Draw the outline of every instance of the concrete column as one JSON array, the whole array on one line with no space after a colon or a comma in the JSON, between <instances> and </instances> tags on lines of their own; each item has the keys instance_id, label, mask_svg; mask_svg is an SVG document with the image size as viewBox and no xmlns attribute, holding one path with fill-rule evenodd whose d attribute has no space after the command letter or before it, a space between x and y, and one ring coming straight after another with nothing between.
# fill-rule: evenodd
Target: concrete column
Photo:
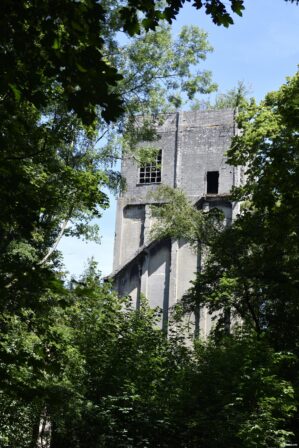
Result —
<instances>
[{"instance_id":1,"label":"concrete column","mask_svg":"<svg viewBox=\"0 0 299 448\"><path fill-rule=\"evenodd\" d=\"M165 261L165 275L164 288L163 309L162 328L165 334L167 334L168 330L169 315L170 301L170 279L172 260L172 251L171 249L172 245L170 241L168 256Z\"/></svg>"},{"instance_id":2,"label":"concrete column","mask_svg":"<svg viewBox=\"0 0 299 448\"><path fill-rule=\"evenodd\" d=\"M140 272L141 276L140 281L140 293L144 295L144 296L148 298L148 276L149 260L149 256L150 256L148 251L145 251L145 254ZM140 296L138 300L140 301Z\"/></svg>"},{"instance_id":3,"label":"concrete column","mask_svg":"<svg viewBox=\"0 0 299 448\"><path fill-rule=\"evenodd\" d=\"M171 307L176 304L178 299L177 294L178 269L179 244L177 240L172 239L171 242L171 248L170 246L171 254L170 258L171 260L170 268L169 283L169 307Z\"/></svg>"},{"instance_id":4,"label":"concrete column","mask_svg":"<svg viewBox=\"0 0 299 448\"><path fill-rule=\"evenodd\" d=\"M174 168L174 180L173 184L174 188L179 188L181 184L181 138L180 132L181 134L180 127L181 117L181 113L177 112L176 117L176 124L175 139Z\"/></svg>"},{"instance_id":5,"label":"concrete column","mask_svg":"<svg viewBox=\"0 0 299 448\"><path fill-rule=\"evenodd\" d=\"M115 228L114 253L113 262L113 270L116 270L122 263L122 247L123 241L122 241L123 219L123 210L125 202L124 198L119 197L117 203L116 217Z\"/></svg>"},{"instance_id":6,"label":"concrete column","mask_svg":"<svg viewBox=\"0 0 299 448\"><path fill-rule=\"evenodd\" d=\"M143 242L144 240L144 245L148 245L150 242L150 238L151 220L151 212L150 205L145 205L145 214L143 230L144 234Z\"/></svg>"}]
</instances>

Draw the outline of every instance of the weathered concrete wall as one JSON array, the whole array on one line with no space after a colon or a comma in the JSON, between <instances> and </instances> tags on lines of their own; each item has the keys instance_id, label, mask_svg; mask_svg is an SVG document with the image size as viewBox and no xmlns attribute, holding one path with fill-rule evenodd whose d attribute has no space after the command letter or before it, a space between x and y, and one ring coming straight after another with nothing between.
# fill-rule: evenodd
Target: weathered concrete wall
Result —
<instances>
[{"instance_id":1,"label":"weathered concrete wall","mask_svg":"<svg viewBox=\"0 0 299 448\"><path fill-rule=\"evenodd\" d=\"M226 164L225 152L229 147L231 139L234 133L234 118L232 109L231 110L217 111L185 113L180 114L178 133L178 140L177 185L185 191L189 197L200 197L207 194L207 171L219 171L219 194L224 194L229 192L233 184L233 168Z\"/></svg>"},{"instance_id":2,"label":"weathered concrete wall","mask_svg":"<svg viewBox=\"0 0 299 448\"><path fill-rule=\"evenodd\" d=\"M144 243L144 233L145 211L145 205L126 205L123 210L122 238L122 248L121 261L124 262L130 258Z\"/></svg>"},{"instance_id":3,"label":"weathered concrete wall","mask_svg":"<svg viewBox=\"0 0 299 448\"><path fill-rule=\"evenodd\" d=\"M115 280L115 286L120 296L125 296L130 295L132 300L135 307L138 307L138 303L140 291L140 275L139 270L140 268L138 264L133 264L129 266L118 275Z\"/></svg>"},{"instance_id":4,"label":"weathered concrete wall","mask_svg":"<svg viewBox=\"0 0 299 448\"><path fill-rule=\"evenodd\" d=\"M154 308L158 307L165 311L164 322L167 318L169 303L169 278L171 267L171 241L163 241L150 248L144 253L140 254L140 256L117 275L116 280L116 287L120 295L130 295L136 307L139 306L140 293L148 298L150 306Z\"/></svg>"},{"instance_id":5,"label":"weathered concrete wall","mask_svg":"<svg viewBox=\"0 0 299 448\"><path fill-rule=\"evenodd\" d=\"M161 242L150 250L149 254L148 271L147 282L148 284L146 289L142 292L146 294L152 307L156 307L157 306L163 308L168 307L169 293L169 275L171 259L170 258L170 242Z\"/></svg>"},{"instance_id":6,"label":"weathered concrete wall","mask_svg":"<svg viewBox=\"0 0 299 448\"><path fill-rule=\"evenodd\" d=\"M159 141L146 143L146 146L151 146L162 149L162 185L177 186L183 189L189 196L200 197L206 194L206 171L219 171L219 194L229 193L234 181L234 175L233 168L226 164L225 153L229 147L231 138L234 134L234 112L230 110L183 112L169 115L162 126L158 128ZM131 203L149 202L148 193L156 190L159 185L151 185L139 184L139 167L134 159L128 157L122 163L122 174L126 178L127 188L124 197Z\"/></svg>"},{"instance_id":7,"label":"weathered concrete wall","mask_svg":"<svg viewBox=\"0 0 299 448\"><path fill-rule=\"evenodd\" d=\"M158 140L153 142L146 142L146 147L153 147L162 150L162 162L161 183L165 185L174 186L175 156L177 115L175 114L171 114L166 117L164 124L158 129ZM156 190L158 186L154 184L150 185L144 184L139 184L139 168L134 158L128 157L123 160L122 167L122 174L126 180L126 190L123 196L131 203L150 202L149 193Z\"/></svg>"},{"instance_id":8,"label":"weathered concrete wall","mask_svg":"<svg viewBox=\"0 0 299 448\"><path fill-rule=\"evenodd\" d=\"M176 302L181 299L183 295L190 287L190 281L194 279L197 271L198 265L198 258L195 249L190 247L191 246L183 241L179 241L179 248L177 256L177 271L176 278L180 280L177 283L177 289Z\"/></svg>"}]
</instances>

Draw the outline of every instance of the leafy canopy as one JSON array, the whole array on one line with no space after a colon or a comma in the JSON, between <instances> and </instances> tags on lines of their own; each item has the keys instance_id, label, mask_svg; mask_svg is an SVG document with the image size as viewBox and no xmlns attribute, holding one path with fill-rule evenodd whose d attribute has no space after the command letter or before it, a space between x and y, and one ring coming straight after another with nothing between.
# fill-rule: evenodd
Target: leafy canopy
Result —
<instances>
[{"instance_id":1,"label":"leafy canopy","mask_svg":"<svg viewBox=\"0 0 299 448\"><path fill-rule=\"evenodd\" d=\"M154 30L163 21L172 22L184 2L170 1L165 5L155 2L141 2L137 0L131 0L127 2L98 2L94 0L75 2L71 0L58 1L46 0L35 2L25 0L19 1L17 5L5 0L2 4L2 12L0 22L0 59L2 70L0 86L0 94L2 98L10 97L16 104L21 100L29 101L39 109L45 107L51 99L54 90L59 86L61 99L66 105L68 111L73 111L86 123L90 124L96 119L96 109L100 108L101 115L107 122L116 120L124 110L124 100L118 89L118 83L124 78L117 63L111 63L109 47L116 33L122 30L130 36L138 34L143 30ZM205 6L207 14L211 15L215 23L227 25L232 23L231 15L220 0L207 0L194 3L197 10ZM230 5L234 13L241 14L243 7L243 0L231 0Z\"/></svg>"},{"instance_id":2,"label":"leafy canopy","mask_svg":"<svg viewBox=\"0 0 299 448\"><path fill-rule=\"evenodd\" d=\"M193 67L203 60L211 49L207 41L206 34L196 28L184 29L176 41L172 40L169 28L161 27L157 31L133 39L125 46L120 47L110 38L110 63L117 60L125 78L118 84L119 92L126 100L126 114L115 125L108 125L100 116L96 128L82 123L76 112L70 112L65 100L63 86L55 82L51 91L43 90L48 95L46 104L39 108L22 94L17 102L13 95L4 96L0 105L1 129L1 205L0 228L1 235L0 276L0 325L1 335L0 354L1 392L9 416L2 415L1 419L12 440L16 434L15 446L20 446L21 429L14 431L13 414L18 408L17 423L24 417L24 426L30 421L34 424L27 432L39 430L39 421L52 419L52 405L56 410L66 400L70 406L83 383L82 376L85 359L82 355L84 350L75 345L72 326L69 321L74 296L64 283L64 271L57 246L63 234L98 239L97 229L91 223L108 205L107 188L117 190L120 186L120 177L114 167L122 148L126 150L132 141L137 147L136 114L173 110L175 101L164 99L165 91L172 92L178 102L180 89L192 97L195 93L193 88L209 91L214 88L210 74L202 69L193 74ZM140 126L138 132L152 132L152 122L147 126ZM166 65L166 57L171 57L171 61ZM96 286L93 293L98 301ZM7 440L5 431L2 440ZM108 288L105 293L110 298ZM97 366L99 372L103 365Z\"/></svg>"}]
</instances>

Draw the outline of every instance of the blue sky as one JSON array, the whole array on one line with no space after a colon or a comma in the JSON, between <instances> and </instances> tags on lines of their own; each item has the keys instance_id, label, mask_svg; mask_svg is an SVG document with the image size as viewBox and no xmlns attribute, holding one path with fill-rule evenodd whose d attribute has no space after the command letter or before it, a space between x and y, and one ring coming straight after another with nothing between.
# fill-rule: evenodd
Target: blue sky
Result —
<instances>
[{"instance_id":1,"label":"blue sky","mask_svg":"<svg viewBox=\"0 0 299 448\"><path fill-rule=\"evenodd\" d=\"M185 5L178 18L173 24L173 33L177 34L181 26L190 24L199 26L208 32L210 42L214 48L214 53L209 55L203 67L212 71L214 80L219 86L219 91L223 92L235 86L239 80L243 81L251 87L252 94L259 102L268 91L276 90L284 83L287 76L291 76L296 72L299 61L299 7L283 0L245 0L246 9L242 17L234 17L235 24L228 28L218 27L204 14L195 10L190 4ZM86 265L88 258L94 257L98 262L99 268L105 276L112 270L115 213L115 199L111 196L111 207L105 211L99 222L102 238L101 244L83 242L73 238L63 238L59 248L63 252L66 268L71 274L80 275Z\"/></svg>"}]
</instances>

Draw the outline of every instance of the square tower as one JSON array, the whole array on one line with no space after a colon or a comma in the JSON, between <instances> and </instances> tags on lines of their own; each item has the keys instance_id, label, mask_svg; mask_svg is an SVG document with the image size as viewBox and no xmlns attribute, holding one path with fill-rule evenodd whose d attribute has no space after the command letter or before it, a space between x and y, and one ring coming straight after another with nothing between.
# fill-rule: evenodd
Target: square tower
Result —
<instances>
[{"instance_id":1,"label":"square tower","mask_svg":"<svg viewBox=\"0 0 299 448\"><path fill-rule=\"evenodd\" d=\"M197 255L184 241L167 240L163 241L151 241L149 236L152 223L150 207L154 202L149 193L154 192L161 184L182 189L190 201L206 210L213 206L223 210L228 225L232 220L234 215L238 210L238 204L231 203L229 196L232 187L240 184L240 169L230 166L226 162L226 152L236 131L233 109L181 112L166 115L162 124L157 130L159 139L154 142L146 142L147 147L151 145L159 150L155 160L139 167L134 157L127 157L122 162L122 174L126 180L127 190L119 196L117 210L114 256L114 271L112 275L116 288L121 295L130 295L138 308L141 293L146 296L151 306L160 306L163 310L163 321L166 326L169 308L178 301L190 286L190 281L194 279L195 273L200 267ZM201 311L201 331L204 336L210 329L209 318Z\"/></svg>"}]
</instances>

